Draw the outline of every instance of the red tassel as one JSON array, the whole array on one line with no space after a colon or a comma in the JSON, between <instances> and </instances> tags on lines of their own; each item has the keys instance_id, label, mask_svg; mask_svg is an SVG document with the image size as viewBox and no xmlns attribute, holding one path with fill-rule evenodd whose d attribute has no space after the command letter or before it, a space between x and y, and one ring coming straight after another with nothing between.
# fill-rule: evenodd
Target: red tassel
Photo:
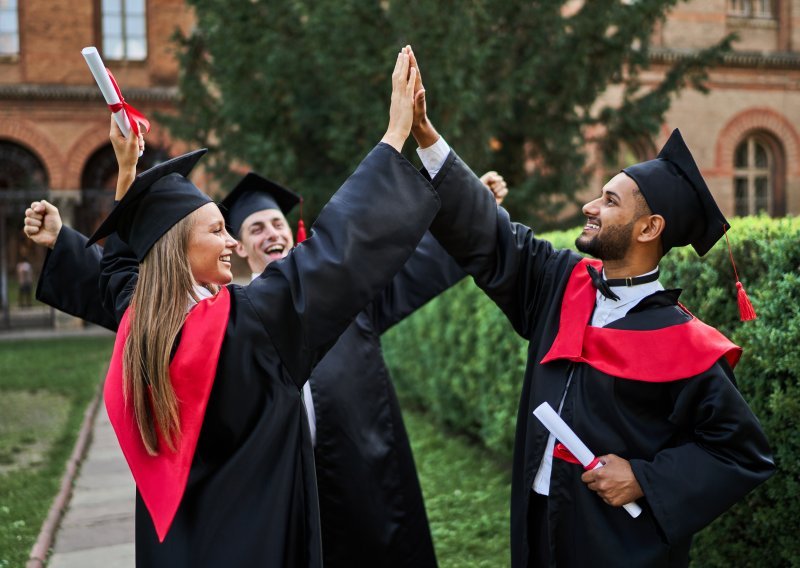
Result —
<instances>
[{"instance_id":1,"label":"red tassel","mask_svg":"<svg viewBox=\"0 0 800 568\"><path fill-rule=\"evenodd\" d=\"M303 214L302 210L303 206L303 200L301 197L300 202L300 217L298 223L297 233L296 238L296 244L300 244L307 238L305 226L303 219Z\"/></svg>"},{"instance_id":2,"label":"red tassel","mask_svg":"<svg viewBox=\"0 0 800 568\"><path fill-rule=\"evenodd\" d=\"M299 244L306 240L306 231L304 223L301 218L298 222L297 235L296 239L298 245Z\"/></svg>"},{"instance_id":3,"label":"red tassel","mask_svg":"<svg viewBox=\"0 0 800 568\"><path fill-rule=\"evenodd\" d=\"M756 319L757 317L751 302L743 286L738 277L738 273L733 258L732 252L725 225L723 225L723 230L725 235L731 262L733 267L736 280L737 294L737 299L740 316L741 321L748 321Z\"/></svg>"},{"instance_id":4,"label":"red tassel","mask_svg":"<svg viewBox=\"0 0 800 568\"><path fill-rule=\"evenodd\" d=\"M744 288L740 281L736 281L737 291L737 298L741 321L748 321L756 319L757 316Z\"/></svg>"}]
</instances>

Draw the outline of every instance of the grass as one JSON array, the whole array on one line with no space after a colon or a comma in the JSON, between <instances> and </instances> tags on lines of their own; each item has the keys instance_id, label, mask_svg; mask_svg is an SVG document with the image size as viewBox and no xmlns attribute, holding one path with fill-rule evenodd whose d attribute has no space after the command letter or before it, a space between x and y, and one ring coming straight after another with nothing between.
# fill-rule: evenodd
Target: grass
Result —
<instances>
[{"instance_id":1,"label":"grass","mask_svg":"<svg viewBox=\"0 0 800 568\"><path fill-rule=\"evenodd\" d=\"M509 526L510 464L499 461L497 457L460 435L444 431L421 412L404 410L404 420L408 430L423 491L438 561L441 568L469 568L488 567L495 568L509 565Z\"/></svg>"},{"instance_id":2,"label":"grass","mask_svg":"<svg viewBox=\"0 0 800 568\"><path fill-rule=\"evenodd\" d=\"M113 338L72 339L0 342L0 463L0 505L0 568L24 566L58 488L65 464L72 450L87 406L94 395L110 355Z\"/></svg>"}]
</instances>

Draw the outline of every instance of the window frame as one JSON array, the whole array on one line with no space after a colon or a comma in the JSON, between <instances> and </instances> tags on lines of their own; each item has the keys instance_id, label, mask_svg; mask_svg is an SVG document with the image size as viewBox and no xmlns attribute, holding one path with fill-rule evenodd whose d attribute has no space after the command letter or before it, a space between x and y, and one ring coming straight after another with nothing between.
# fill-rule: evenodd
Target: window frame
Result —
<instances>
[{"instance_id":1,"label":"window frame","mask_svg":"<svg viewBox=\"0 0 800 568\"><path fill-rule=\"evenodd\" d=\"M150 0L142 0L144 12L143 14L144 24L144 50L145 54L143 58L132 59L129 55L129 40L126 29L126 17L130 16L126 12L126 3L131 0L119 0L121 7L121 22L120 27L122 35L119 38L122 44L122 57L112 56L106 53L106 35L103 22L105 13L103 6L103 0L96 0L95 23L97 42L101 53L105 60L115 62L119 62L129 64L142 64L147 62L150 56L151 39L150 36L150 27L148 24L148 16L151 12Z\"/></svg>"},{"instance_id":2,"label":"window frame","mask_svg":"<svg viewBox=\"0 0 800 568\"><path fill-rule=\"evenodd\" d=\"M737 190L738 180L746 180L747 215L757 215L762 211L770 217L780 217L785 215L785 178L783 174L785 167L783 151L778 141L764 132L756 131L750 131L742 136L733 149L733 170L732 181L733 211L737 216L741 208ZM757 180L767 178L767 209L757 210ZM755 162L756 145L760 145L767 154L767 165L763 167L757 166ZM742 144L747 144L747 162L745 166L737 165L736 158Z\"/></svg>"},{"instance_id":3,"label":"window frame","mask_svg":"<svg viewBox=\"0 0 800 568\"><path fill-rule=\"evenodd\" d=\"M16 51L12 52L0 52L0 60L15 60L21 55L22 43L22 32L21 28L22 14L22 0L15 0L15 8L13 9L16 16Z\"/></svg>"}]
</instances>

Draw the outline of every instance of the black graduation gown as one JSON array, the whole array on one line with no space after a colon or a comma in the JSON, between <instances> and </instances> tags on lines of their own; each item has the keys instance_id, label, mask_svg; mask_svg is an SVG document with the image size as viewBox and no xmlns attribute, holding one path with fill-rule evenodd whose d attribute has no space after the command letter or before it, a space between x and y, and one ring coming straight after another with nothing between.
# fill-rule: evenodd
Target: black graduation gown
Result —
<instances>
[{"instance_id":1,"label":"black graduation gown","mask_svg":"<svg viewBox=\"0 0 800 568\"><path fill-rule=\"evenodd\" d=\"M383 143L371 152L324 209L315 224L313 236L247 286L229 285L231 307L214 381L183 499L164 542L159 544L150 515L137 494L136 523L137 565L142 567L255 566L322 566L318 504L312 447L300 390L313 368L355 316L386 285L412 253L438 208L438 201L428 182L399 154ZM112 235L106 243L100 292L120 319L128 305L137 274L135 260L125 254L125 249Z\"/></svg>"},{"instance_id":2,"label":"black graduation gown","mask_svg":"<svg viewBox=\"0 0 800 568\"><path fill-rule=\"evenodd\" d=\"M321 517L325 567L423 567L437 566L422 494L407 433L404 426L397 396L381 351L380 335L431 299L464 277L464 272L428 232L409 260L388 286L360 313L316 367L309 378L317 420L316 468ZM86 237L65 226L45 260L38 285L38 299L70 314L116 331L118 322L103 309L97 285L103 249L95 245L86 249Z\"/></svg>"},{"instance_id":3,"label":"black graduation gown","mask_svg":"<svg viewBox=\"0 0 800 568\"><path fill-rule=\"evenodd\" d=\"M436 559L413 457L394 388L381 351L380 335L422 305L464 277L464 273L428 233L410 259L389 285L362 311L316 368L309 379L316 417L316 469L320 503L325 568L435 567Z\"/></svg>"},{"instance_id":4,"label":"black graduation gown","mask_svg":"<svg viewBox=\"0 0 800 568\"><path fill-rule=\"evenodd\" d=\"M559 360L540 365L558 333L562 299L568 278L580 258L575 252L554 249L550 243L536 238L530 228L511 222L505 210L497 206L468 167L452 151L434 182L443 204L430 230L503 311L518 333L529 340L528 360L517 418L512 478L511 521L512 565L516 568L528 566L530 552L527 536L540 527L528 527L528 504L532 486L549 434L531 412L545 400L556 409L566 389L563 417L596 455L613 453L629 460L646 497L638 501L645 511L635 520L622 509L608 506L580 480L582 467L554 458L547 508L550 561L560 566L687 566L691 537L773 473L774 467L766 439L758 422L734 386L732 373L723 359L699 375L668 383L653 383L617 378L600 372L586 364ZM611 325L621 329L658 329L684 322L685 313L676 306L676 294L657 294Z\"/></svg>"},{"instance_id":5,"label":"black graduation gown","mask_svg":"<svg viewBox=\"0 0 800 568\"><path fill-rule=\"evenodd\" d=\"M117 329L117 319L104 308L100 300L98 284L100 275L100 263L103 253L103 248L96 244L86 249L87 237L67 226L63 226L59 234L52 250L48 250L37 285L36 294L37 300L52 306L61 311L114 331Z\"/></svg>"}]
</instances>

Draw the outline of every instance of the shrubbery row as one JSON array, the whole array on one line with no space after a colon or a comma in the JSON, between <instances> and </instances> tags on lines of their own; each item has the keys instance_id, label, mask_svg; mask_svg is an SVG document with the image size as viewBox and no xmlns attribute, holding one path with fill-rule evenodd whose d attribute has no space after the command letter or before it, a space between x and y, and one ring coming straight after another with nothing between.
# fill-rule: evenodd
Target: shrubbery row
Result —
<instances>
[{"instance_id":1,"label":"shrubbery row","mask_svg":"<svg viewBox=\"0 0 800 568\"><path fill-rule=\"evenodd\" d=\"M673 250L661 263L663 285L685 288L680 301L697 316L718 328L746 351L736 370L739 389L762 422L774 450L779 473L697 536L692 555L694 566L800 566L800 360L800 218L775 219L759 218L733 219L730 236L738 271L758 314L758 320L743 323L738 320L735 280L724 238L702 260L689 248ZM396 383L405 404L421 406L445 426L473 437L510 463L518 399L526 360L525 342L516 335L501 312L468 278L387 333L383 344ZM572 247L577 231L565 231L543 235L558 247Z\"/></svg>"}]
</instances>

